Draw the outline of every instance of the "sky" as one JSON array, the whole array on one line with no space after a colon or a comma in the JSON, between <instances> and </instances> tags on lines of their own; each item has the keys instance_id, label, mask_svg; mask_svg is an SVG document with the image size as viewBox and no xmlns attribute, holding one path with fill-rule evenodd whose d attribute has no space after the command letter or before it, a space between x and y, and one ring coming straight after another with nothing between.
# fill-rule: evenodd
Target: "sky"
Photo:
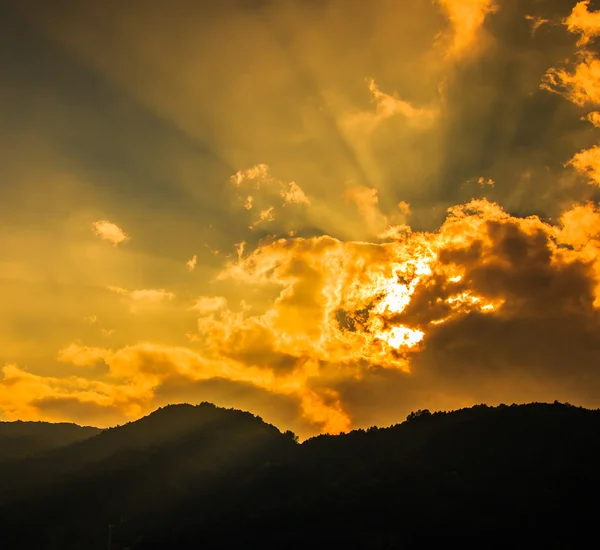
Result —
<instances>
[{"instance_id":1,"label":"sky","mask_svg":"<svg viewBox=\"0 0 600 550\"><path fill-rule=\"evenodd\" d=\"M0 6L0 420L71 421L103 427L132 421L167 403L207 401L252 412L303 437L399 422L416 409L452 409L471 405L557 400L590 407L600 407L600 2L545 0L246 0L164 2L157 0L12 0Z\"/></svg>"}]
</instances>

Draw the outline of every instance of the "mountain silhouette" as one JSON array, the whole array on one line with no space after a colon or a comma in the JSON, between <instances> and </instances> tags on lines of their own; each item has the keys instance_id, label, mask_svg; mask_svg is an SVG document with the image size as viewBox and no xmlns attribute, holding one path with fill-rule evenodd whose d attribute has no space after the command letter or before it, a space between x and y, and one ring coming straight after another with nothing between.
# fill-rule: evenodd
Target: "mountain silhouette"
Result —
<instances>
[{"instance_id":1,"label":"mountain silhouette","mask_svg":"<svg viewBox=\"0 0 600 550\"><path fill-rule=\"evenodd\" d=\"M18 421L14 422L0 422L0 460L19 458L33 455L37 453L65 446L88 438L99 433L101 429L90 427L83 427L70 423L29 422Z\"/></svg>"},{"instance_id":2,"label":"mountain silhouette","mask_svg":"<svg viewBox=\"0 0 600 550\"><path fill-rule=\"evenodd\" d=\"M97 549L288 548L422 548L444 541L460 541L486 547L531 545L535 547L570 548L597 532L600 445L600 412L557 403L490 407L483 405L452 412L415 411L403 422L392 427L357 430L344 435L315 437L300 444L291 432L283 433L250 413L203 404L167 406L138 421L107 430L69 446L6 462L0 472L0 524L4 549Z\"/></svg>"}]
</instances>

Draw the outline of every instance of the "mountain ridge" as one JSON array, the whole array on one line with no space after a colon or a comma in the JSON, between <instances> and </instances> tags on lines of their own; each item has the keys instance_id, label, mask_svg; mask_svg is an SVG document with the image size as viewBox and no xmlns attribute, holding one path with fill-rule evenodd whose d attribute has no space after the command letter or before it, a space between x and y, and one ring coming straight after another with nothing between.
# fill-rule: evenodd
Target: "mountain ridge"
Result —
<instances>
[{"instance_id":1,"label":"mountain ridge","mask_svg":"<svg viewBox=\"0 0 600 550\"><path fill-rule=\"evenodd\" d=\"M59 422L55 423L39 421L18 421L0 421L0 460L15 459L68 445L95 435L102 431L98 428L87 426L82 426L69 422Z\"/></svg>"},{"instance_id":2,"label":"mountain ridge","mask_svg":"<svg viewBox=\"0 0 600 550\"><path fill-rule=\"evenodd\" d=\"M491 407L483 405L446 412L414 411L405 421L383 428L358 429L342 435L320 435L298 444L292 432L282 432L251 413L217 407L209 403L163 407L140 420L107 430L89 439L12 464L0 472L0 487L12 486L12 491L0 491L0 527L15 549L57 549L106 548L106 529L111 524L112 550L130 549L211 548L303 548L322 539L323 545L353 548L417 548L430 533L442 538L463 536L488 537L515 533L548 541L563 537L576 528L581 531L592 525L598 507L587 508L585 496L599 490L600 412L557 402ZM555 531L546 533L540 525L550 520ZM38 528L32 532L26 529L33 522Z\"/></svg>"}]
</instances>

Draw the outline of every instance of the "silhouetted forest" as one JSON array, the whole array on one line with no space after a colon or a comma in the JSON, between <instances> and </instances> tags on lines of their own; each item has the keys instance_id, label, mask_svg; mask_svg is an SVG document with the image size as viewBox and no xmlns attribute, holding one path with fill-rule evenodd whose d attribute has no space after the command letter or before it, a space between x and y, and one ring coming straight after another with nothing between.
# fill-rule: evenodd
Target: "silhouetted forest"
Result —
<instances>
[{"instance_id":1,"label":"silhouetted forest","mask_svg":"<svg viewBox=\"0 0 600 550\"><path fill-rule=\"evenodd\" d=\"M9 451L0 469L0 547L8 549L87 549L138 550L254 548L346 548L359 549L420 548L454 540L483 547L573 548L595 540L599 508L600 412L557 403L490 407L483 405L452 412L415 411L403 423L387 428L371 428L337 436L319 436L299 444L292 432L283 433L250 413L204 404L167 406L138 421L97 433L92 430L66 432L44 423L5 423L0 426L0 445L13 426L20 426L14 433L34 435L45 444L32 444L26 453Z\"/></svg>"}]
</instances>

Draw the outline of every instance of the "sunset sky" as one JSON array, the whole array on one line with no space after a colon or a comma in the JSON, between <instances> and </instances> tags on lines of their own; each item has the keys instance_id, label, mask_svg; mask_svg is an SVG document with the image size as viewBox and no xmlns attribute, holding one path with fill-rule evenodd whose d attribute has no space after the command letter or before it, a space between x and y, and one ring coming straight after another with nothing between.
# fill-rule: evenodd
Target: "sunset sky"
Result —
<instances>
[{"instance_id":1,"label":"sunset sky","mask_svg":"<svg viewBox=\"0 0 600 550\"><path fill-rule=\"evenodd\" d=\"M600 3L551 0L181 0L13 0L0 6L0 305L0 419L71 421L103 427L132 421L167 403L208 401L249 411L303 436L399 422L413 409L452 409L479 403L563 401L596 408L600 401Z\"/></svg>"}]
</instances>

